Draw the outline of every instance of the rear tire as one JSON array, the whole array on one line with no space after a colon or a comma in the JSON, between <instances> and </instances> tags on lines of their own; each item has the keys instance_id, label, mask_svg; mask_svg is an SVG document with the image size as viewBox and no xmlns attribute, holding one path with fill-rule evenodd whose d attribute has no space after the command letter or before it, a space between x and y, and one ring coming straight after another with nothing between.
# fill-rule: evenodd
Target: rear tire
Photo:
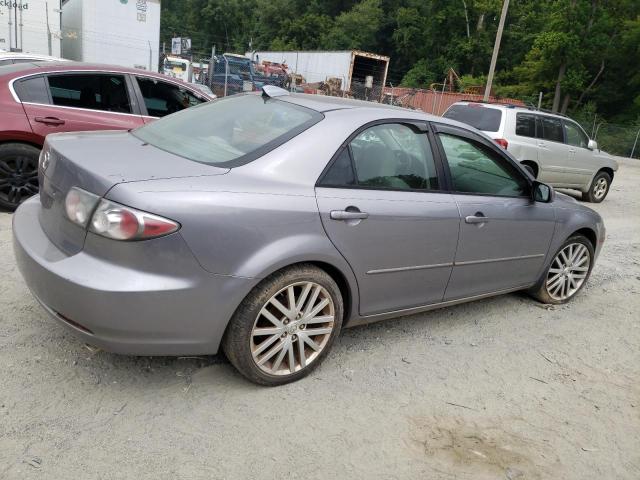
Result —
<instances>
[{"instance_id":1,"label":"rear tire","mask_svg":"<svg viewBox=\"0 0 640 480\"><path fill-rule=\"evenodd\" d=\"M612 180L611 176L606 172L600 171L595 176L587 192L582 192L582 200L593 203L601 203L606 197L610 188Z\"/></svg>"},{"instance_id":2,"label":"rear tire","mask_svg":"<svg viewBox=\"0 0 640 480\"><path fill-rule=\"evenodd\" d=\"M6 143L0 145L0 207L12 211L16 209L24 200L38 193L38 163L40 150L34 146L18 143Z\"/></svg>"},{"instance_id":3,"label":"rear tire","mask_svg":"<svg viewBox=\"0 0 640 480\"><path fill-rule=\"evenodd\" d=\"M223 350L230 361L244 377L255 383L267 386L276 386L299 380L313 371L324 359L341 329L343 317L343 300L338 285L326 272L310 264L300 264L279 271L264 280L252 290L239 306L228 326L222 342Z\"/></svg>"},{"instance_id":4,"label":"rear tire","mask_svg":"<svg viewBox=\"0 0 640 480\"><path fill-rule=\"evenodd\" d=\"M569 238L561 245L536 285L528 293L543 304L564 304L571 300L584 286L589 278L594 262L594 249L591 243L584 235L578 234Z\"/></svg>"}]
</instances>

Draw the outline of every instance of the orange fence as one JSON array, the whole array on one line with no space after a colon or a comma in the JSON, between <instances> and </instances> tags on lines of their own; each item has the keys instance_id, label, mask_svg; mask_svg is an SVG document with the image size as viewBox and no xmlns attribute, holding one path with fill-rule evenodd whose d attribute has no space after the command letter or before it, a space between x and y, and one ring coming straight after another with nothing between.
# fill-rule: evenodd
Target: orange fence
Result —
<instances>
[{"instance_id":1,"label":"orange fence","mask_svg":"<svg viewBox=\"0 0 640 480\"><path fill-rule=\"evenodd\" d=\"M390 103L409 108L418 109L436 115L442 115L447 109L451 105L459 101L482 101L483 95L448 92L440 92L433 90L385 87L383 94L383 98L384 103ZM525 106L524 102L516 99L489 97L489 102Z\"/></svg>"}]
</instances>

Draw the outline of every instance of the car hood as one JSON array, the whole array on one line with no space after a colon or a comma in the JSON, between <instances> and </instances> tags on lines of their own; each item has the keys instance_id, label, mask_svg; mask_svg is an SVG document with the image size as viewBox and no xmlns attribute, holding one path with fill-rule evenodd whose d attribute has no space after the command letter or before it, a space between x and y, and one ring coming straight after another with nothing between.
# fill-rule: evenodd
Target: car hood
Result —
<instances>
[{"instance_id":1,"label":"car hood","mask_svg":"<svg viewBox=\"0 0 640 480\"><path fill-rule=\"evenodd\" d=\"M110 188L119 183L161 179L219 175L227 173L229 169L199 163L161 150L137 138L126 131L102 131L48 135L46 143L50 150L49 163L43 166L41 173L52 184L64 191L74 186L78 186L102 197Z\"/></svg>"}]
</instances>

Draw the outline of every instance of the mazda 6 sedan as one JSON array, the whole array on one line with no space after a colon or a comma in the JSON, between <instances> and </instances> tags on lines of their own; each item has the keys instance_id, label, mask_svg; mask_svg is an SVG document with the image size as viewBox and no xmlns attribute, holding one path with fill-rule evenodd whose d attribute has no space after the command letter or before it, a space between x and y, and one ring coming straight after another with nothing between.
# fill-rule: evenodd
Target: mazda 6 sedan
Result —
<instances>
[{"instance_id":1,"label":"mazda 6 sedan","mask_svg":"<svg viewBox=\"0 0 640 480\"><path fill-rule=\"evenodd\" d=\"M231 97L195 107L131 131L68 133L48 136L39 163L40 193L20 206L13 218L15 254L26 283L47 312L87 342L117 353L141 355L215 354L220 348L246 378L263 385L284 384L308 375L322 360L343 328L524 289L543 303L566 303L584 287L606 235L600 215L532 178L510 155L477 130L451 120L388 106L327 97L292 94L276 87L264 87L263 92Z\"/></svg>"}]
</instances>

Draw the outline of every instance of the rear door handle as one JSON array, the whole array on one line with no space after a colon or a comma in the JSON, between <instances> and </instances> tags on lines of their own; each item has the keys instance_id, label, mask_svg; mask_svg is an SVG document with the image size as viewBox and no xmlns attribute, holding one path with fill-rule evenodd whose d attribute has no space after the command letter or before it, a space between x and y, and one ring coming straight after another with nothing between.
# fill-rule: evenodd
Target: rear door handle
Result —
<instances>
[{"instance_id":1,"label":"rear door handle","mask_svg":"<svg viewBox=\"0 0 640 480\"><path fill-rule=\"evenodd\" d=\"M485 223L489 221L489 219L479 212L478 211L475 215L467 216L465 218L465 222L469 224L478 224Z\"/></svg>"},{"instance_id":2,"label":"rear door handle","mask_svg":"<svg viewBox=\"0 0 640 480\"><path fill-rule=\"evenodd\" d=\"M61 125L65 124L65 121L56 117L36 117L33 119L37 122L42 123L49 125Z\"/></svg>"},{"instance_id":3,"label":"rear door handle","mask_svg":"<svg viewBox=\"0 0 640 480\"><path fill-rule=\"evenodd\" d=\"M330 211L330 218L334 220L344 221L349 220L362 220L368 218L369 214L365 212L355 211L341 210L343 211L336 210Z\"/></svg>"}]
</instances>

